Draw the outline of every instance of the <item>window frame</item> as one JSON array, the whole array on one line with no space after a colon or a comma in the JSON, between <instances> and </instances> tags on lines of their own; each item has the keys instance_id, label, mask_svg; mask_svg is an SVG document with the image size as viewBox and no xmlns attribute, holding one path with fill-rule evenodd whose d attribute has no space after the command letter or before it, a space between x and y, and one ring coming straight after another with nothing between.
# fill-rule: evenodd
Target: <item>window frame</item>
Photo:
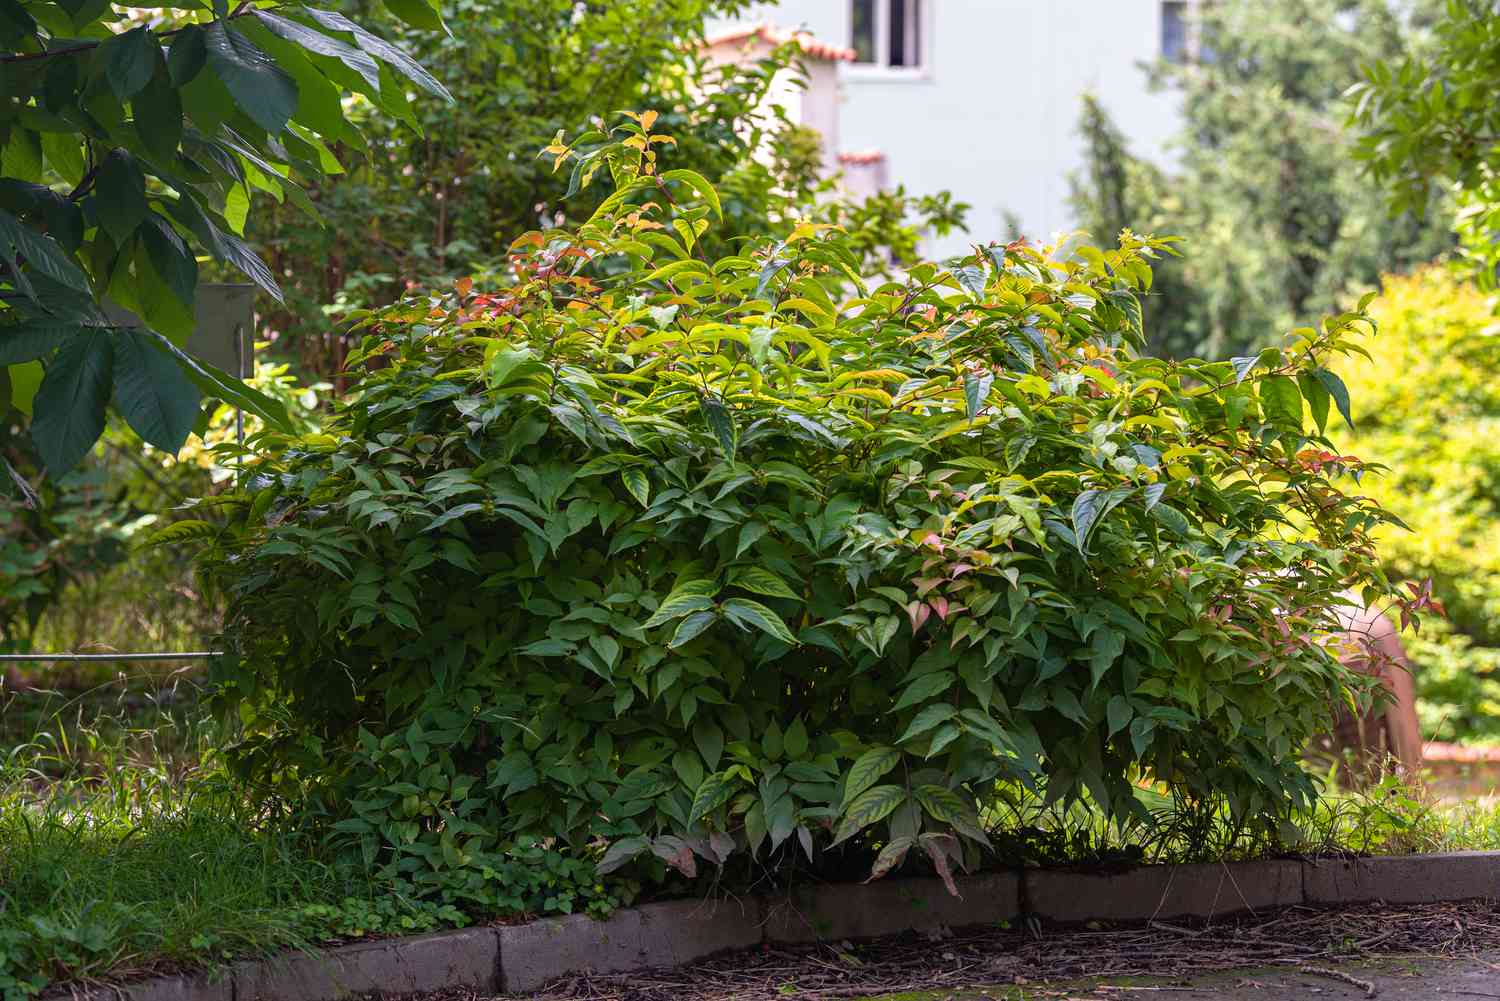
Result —
<instances>
[{"instance_id":1,"label":"window frame","mask_svg":"<svg viewBox=\"0 0 1500 1001\"><path fill-rule=\"evenodd\" d=\"M933 0L907 0L908 4L915 2L915 12L909 15L916 32L915 51L917 66L894 66L889 63L890 25L893 0L871 0L873 8L873 48L877 58L869 62L854 61L844 64L844 72L857 79L871 79L918 82L931 79L931 29ZM849 48L855 49L853 36L853 6L859 0L849 0L850 22Z\"/></svg>"}]
</instances>

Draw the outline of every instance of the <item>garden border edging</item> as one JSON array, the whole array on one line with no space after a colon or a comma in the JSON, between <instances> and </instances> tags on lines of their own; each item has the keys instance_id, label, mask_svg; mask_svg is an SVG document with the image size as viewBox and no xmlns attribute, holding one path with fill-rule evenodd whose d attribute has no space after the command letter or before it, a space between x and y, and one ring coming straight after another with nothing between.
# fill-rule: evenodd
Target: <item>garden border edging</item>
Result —
<instances>
[{"instance_id":1,"label":"garden border edging","mask_svg":"<svg viewBox=\"0 0 1500 1001\"><path fill-rule=\"evenodd\" d=\"M1500 898L1500 851L1306 861L1272 860L1210 864L1141 866L1110 871L1066 869L984 873L958 879L961 898L951 896L936 878L886 879L871 883L810 885L780 896L668 901L621 909L604 922L578 915L367 942L237 964L217 979L180 975L94 989L80 995L87 1001L337 1001L367 993L412 994L465 986L496 994L525 994L572 972L620 973L682 965L720 952L762 946L873 938L896 933L992 924L1028 915L1063 924L1088 921L1131 922L1187 917L1203 919L1306 903L1323 906L1383 901L1400 904Z\"/></svg>"}]
</instances>

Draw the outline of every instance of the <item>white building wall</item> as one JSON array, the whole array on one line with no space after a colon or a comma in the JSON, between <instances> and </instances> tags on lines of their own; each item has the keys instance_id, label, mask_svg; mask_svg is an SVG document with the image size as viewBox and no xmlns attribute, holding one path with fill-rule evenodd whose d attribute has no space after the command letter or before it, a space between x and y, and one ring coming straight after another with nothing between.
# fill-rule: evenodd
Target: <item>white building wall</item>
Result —
<instances>
[{"instance_id":1,"label":"white building wall","mask_svg":"<svg viewBox=\"0 0 1500 1001\"><path fill-rule=\"evenodd\" d=\"M1025 236L1041 242L1074 226L1067 207L1068 174L1081 166L1081 141L1077 133L1081 95L1089 90L1098 95L1139 155L1165 160L1165 143L1178 127L1177 101L1171 94L1149 92L1141 65L1159 55L1161 5L1159 0L924 0L924 67L920 72L844 64L837 69L843 81L838 140L843 151L883 150L887 155L889 180L918 195L946 189L970 205L968 237L958 234L927 247L935 255L962 252L970 242L1005 239L1004 212L1018 216ZM851 43L851 0L784 0L779 4L761 4L742 20L771 22L782 28L804 28L823 42L844 46Z\"/></svg>"}]
</instances>

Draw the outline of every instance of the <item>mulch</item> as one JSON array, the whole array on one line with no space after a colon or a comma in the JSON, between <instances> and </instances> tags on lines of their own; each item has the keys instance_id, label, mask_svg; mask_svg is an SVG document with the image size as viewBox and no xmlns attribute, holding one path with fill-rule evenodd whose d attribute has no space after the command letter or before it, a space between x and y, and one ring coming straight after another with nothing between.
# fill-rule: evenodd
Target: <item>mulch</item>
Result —
<instances>
[{"instance_id":1,"label":"mulch","mask_svg":"<svg viewBox=\"0 0 1500 1001\"><path fill-rule=\"evenodd\" d=\"M1144 927L1054 929L1023 921L1018 927L926 935L906 935L866 943L840 943L804 948L779 947L723 956L679 969L617 975L576 975L529 997L534 1001L802 1001L858 998L913 991L940 992L1105 977L1177 978L1251 967L1291 969L1331 976L1364 986L1360 980L1324 970L1327 965L1390 957L1458 958L1500 949L1500 906L1471 902L1399 907L1372 905L1331 910L1300 906L1279 911L1192 924L1155 921ZM481 1001L473 992L455 991L426 996L425 1001Z\"/></svg>"}]
</instances>

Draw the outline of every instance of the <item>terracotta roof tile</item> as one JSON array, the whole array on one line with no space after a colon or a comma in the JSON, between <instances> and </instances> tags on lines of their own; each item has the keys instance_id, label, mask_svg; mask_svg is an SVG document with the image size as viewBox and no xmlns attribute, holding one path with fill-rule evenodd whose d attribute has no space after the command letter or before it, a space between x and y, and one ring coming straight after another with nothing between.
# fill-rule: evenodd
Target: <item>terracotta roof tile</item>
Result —
<instances>
[{"instance_id":1,"label":"terracotta roof tile","mask_svg":"<svg viewBox=\"0 0 1500 1001\"><path fill-rule=\"evenodd\" d=\"M773 46L795 41L805 54L815 59L830 61L853 61L857 55L853 49L835 46L819 41L808 33L786 31L768 23L763 23L756 25L742 26L708 37L704 43L709 47L731 44L757 38Z\"/></svg>"}]
</instances>

